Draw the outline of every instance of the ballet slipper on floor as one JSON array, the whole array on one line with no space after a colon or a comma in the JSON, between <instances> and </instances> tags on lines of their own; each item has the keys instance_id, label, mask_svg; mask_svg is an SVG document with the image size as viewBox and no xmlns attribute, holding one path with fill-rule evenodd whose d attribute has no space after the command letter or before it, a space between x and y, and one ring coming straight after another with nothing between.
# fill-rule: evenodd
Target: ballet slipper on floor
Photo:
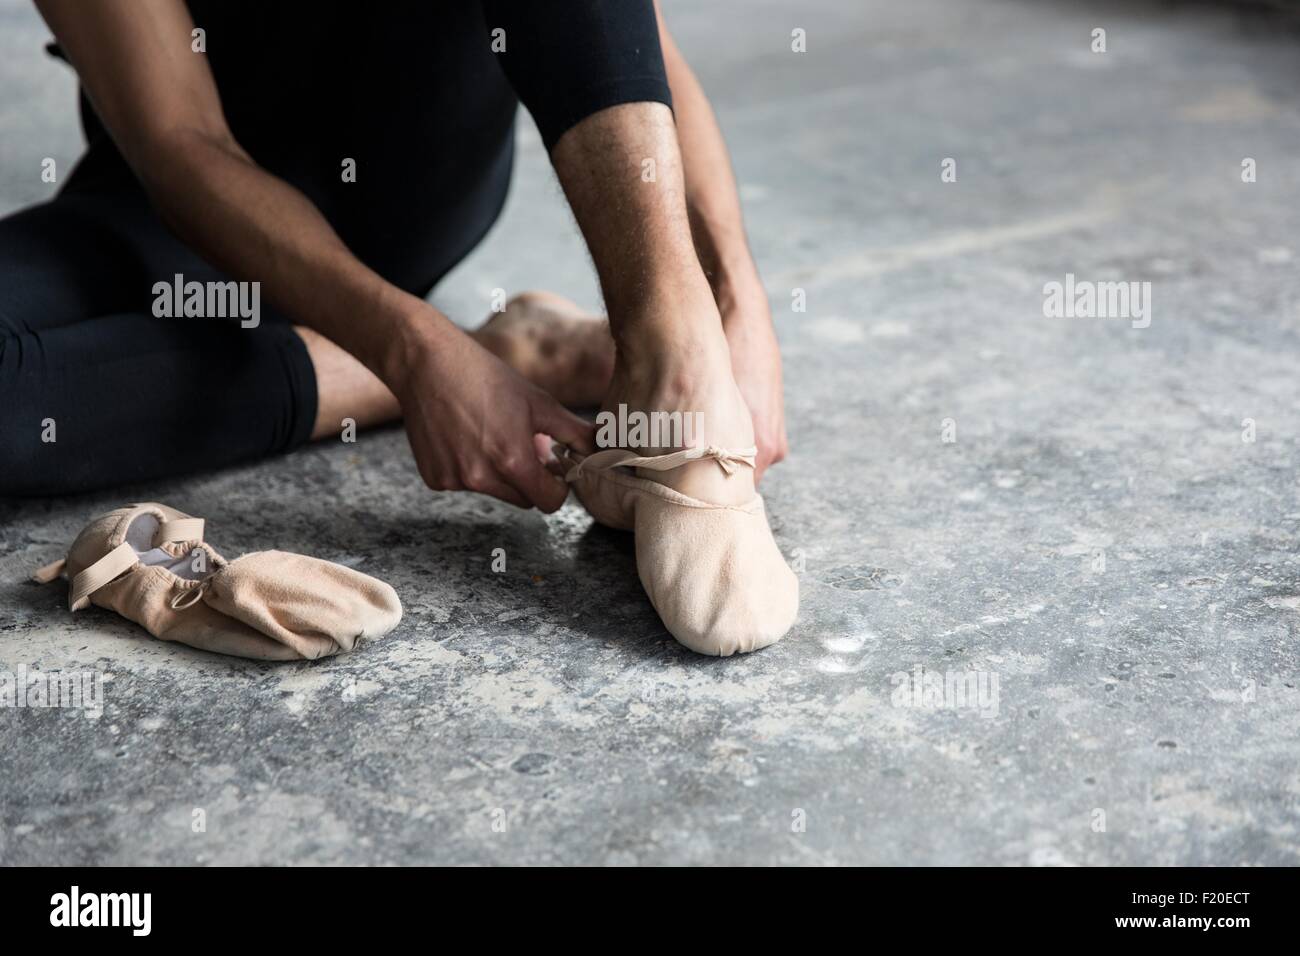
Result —
<instances>
[{"instance_id":1,"label":"ballet slipper on floor","mask_svg":"<svg viewBox=\"0 0 1300 956\"><path fill-rule=\"evenodd\" d=\"M794 623L798 608L798 581L776 545L767 522L763 500L758 494L745 505L718 505L695 499L657 482L637 477L633 468L666 471L706 459L714 460L729 476L739 467L753 467L753 448L736 453L711 446L644 458L629 451L610 448L587 457L560 447L555 448L566 478L595 521L617 529L634 531L638 577L668 631L683 645L701 654L724 656L757 650L778 641Z\"/></svg>"},{"instance_id":2,"label":"ballet slipper on floor","mask_svg":"<svg viewBox=\"0 0 1300 956\"><path fill-rule=\"evenodd\" d=\"M92 604L112 610L143 627L155 637L222 654L265 660L314 659L353 649L358 641L386 634L401 619L401 604L391 586L354 570L322 560L279 551L255 552L229 562L203 540L204 521L155 502L124 507L94 519L79 535L66 558L40 569L33 578L46 584L65 572L70 582L69 607L74 613Z\"/></svg>"}]
</instances>

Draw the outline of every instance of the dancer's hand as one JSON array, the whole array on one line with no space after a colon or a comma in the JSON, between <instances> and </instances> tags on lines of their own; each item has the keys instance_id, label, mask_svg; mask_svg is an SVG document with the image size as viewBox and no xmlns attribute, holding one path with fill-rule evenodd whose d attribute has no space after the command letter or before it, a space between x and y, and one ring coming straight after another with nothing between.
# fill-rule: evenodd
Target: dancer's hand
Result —
<instances>
[{"instance_id":1,"label":"dancer's hand","mask_svg":"<svg viewBox=\"0 0 1300 956\"><path fill-rule=\"evenodd\" d=\"M718 295L723 327L730 352L733 375L752 417L756 443L755 483L759 481L767 467L783 460L788 451L784 411L781 358L765 294L759 289L747 295Z\"/></svg>"},{"instance_id":2,"label":"dancer's hand","mask_svg":"<svg viewBox=\"0 0 1300 956\"><path fill-rule=\"evenodd\" d=\"M548 470L538 458L534 436L541 433L587 454L595 449L593 427L563 408L552 397L529 383L439 314L422 316L407 326L405 335L391 347L384 377L401 404L409 441L423 480L433 490L468 490L490 495L522 508L535 507L547 513L557 510L568 496L566 483Z\"/></svg>"}]
</instances>

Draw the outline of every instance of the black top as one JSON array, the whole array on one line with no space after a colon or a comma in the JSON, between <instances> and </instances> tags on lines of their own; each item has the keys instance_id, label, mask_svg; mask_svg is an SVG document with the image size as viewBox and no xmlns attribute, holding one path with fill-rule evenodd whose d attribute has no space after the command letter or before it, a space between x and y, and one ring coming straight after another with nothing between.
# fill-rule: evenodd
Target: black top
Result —
<instances>
[{"instance_id":1,"label":"black top","mask_svg":"<svg viewBox=\"0 0 1300 956\"><path fill-rule=\"evenodd\" d=\"M359 256L389 251L399 236L414 240L439 221L439 235L461 235L472 245L503 201L511 164L516 97L497 59L479 3L439 3L428 0L384 0L366 5L276 0L188 0L197 27L203 31L207 58L233 135L260 166L296 185L318 206ZM67 190L120 189L134 183L129 169L83 95L82 122L89 148L65 185ZM343 183L343 160L356 160L356 182Z\"/></svg>"}]
</instances>

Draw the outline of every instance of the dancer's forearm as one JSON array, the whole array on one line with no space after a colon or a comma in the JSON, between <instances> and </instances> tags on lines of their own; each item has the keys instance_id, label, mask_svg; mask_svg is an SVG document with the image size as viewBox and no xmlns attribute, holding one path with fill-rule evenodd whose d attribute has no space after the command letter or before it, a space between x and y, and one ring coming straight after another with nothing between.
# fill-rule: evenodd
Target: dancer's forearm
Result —
<instances>
[{"instance_id":1,"label":"dancer's forearm","mask_svg":"<svg viewBox=\"0 0 1300 956\"><path fill-rule=\"evenodd\" d=\"M261 281L264 296L295 321L316 330L346 349L392 386L400 374L405 340L413 333L423 334L445 322L429 305L389 283L355 258L316 207L296 189L258 167L232 140L214 139L203 134L180 132L154 147L161 155L142 157L141 178L164 219L178 234L220 268L237 278Z\"/></svg>"}]
</instances>

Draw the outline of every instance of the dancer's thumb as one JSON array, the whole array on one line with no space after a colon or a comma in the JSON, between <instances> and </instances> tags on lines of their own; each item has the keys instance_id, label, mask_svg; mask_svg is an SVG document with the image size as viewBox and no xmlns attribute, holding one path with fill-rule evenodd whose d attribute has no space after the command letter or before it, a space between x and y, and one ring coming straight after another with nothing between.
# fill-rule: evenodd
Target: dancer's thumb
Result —
<instances>
[{"instance_id":1,"label":"dancer's thumb","mask_svg":"<svg viewBox=\"0 0 1300 956\"><path fill-rule=\"evenodd\" d=\"M579 453L588 454L595 452L595 430L593 425L566 409L551 397L543 393L536 400L533 406L533 430L548 435L556 441Z\"/></svg>"}]
</instances>

